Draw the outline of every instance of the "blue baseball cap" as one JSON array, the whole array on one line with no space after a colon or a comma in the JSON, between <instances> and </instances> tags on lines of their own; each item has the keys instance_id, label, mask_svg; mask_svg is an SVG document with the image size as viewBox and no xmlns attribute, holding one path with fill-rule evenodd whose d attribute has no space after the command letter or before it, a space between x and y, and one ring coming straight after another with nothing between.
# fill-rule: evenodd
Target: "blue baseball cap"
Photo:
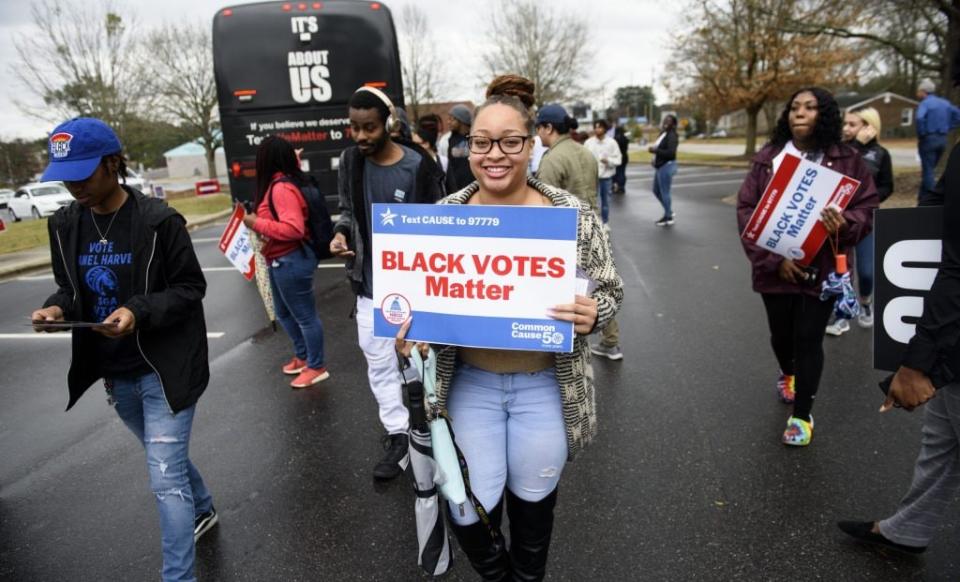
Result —
<instances>
[{"instance_id":1,"label":"blue baseball cap","mask_svg":"<svg viewBox=\"0 0 960 582\"><path fill-rule=\"evenodd\" d=\"M99 119L79 117L65 122L54 129L49 138L49 163L42 176L40 181L81 181L90 177L98 166L103 156L119 153L122 148L120 141L113 130L105 123Z\"/></svg>"},{"instance_id":2,"label":"blue baseball cap","mask_svg":"<svg viewBox=\"0 0 960 582\"><path fill-rule=\"evenodd\" d=\"M536 120L536 124L540 125L548 123L554 125L558 125L564 122L567 117L567 112L560 104L550 104L539 109Z\"/></svg>"}]
</instances>

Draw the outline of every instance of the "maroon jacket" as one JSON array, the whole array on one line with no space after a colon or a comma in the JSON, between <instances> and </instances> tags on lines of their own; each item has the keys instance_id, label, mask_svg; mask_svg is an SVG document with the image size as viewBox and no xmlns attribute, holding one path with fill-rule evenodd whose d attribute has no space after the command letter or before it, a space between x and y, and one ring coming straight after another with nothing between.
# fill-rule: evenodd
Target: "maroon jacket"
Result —
<instances>
[{"instance_id":1,"label":"maroon jacket","mask_svg":"<svg viewBox=\"0 0 960 582\"><path fill-rule=\"evenodd\" d=\"M851 248L872 230L873 212L878 206L879 200L871 173L857 152L851 147L844 145L834 145L827 150L821 164L860 181L860 186L843 213L848 225L839 232L839 243L841 250ZM784 258L740 239L746 254L752 265L753 290L760 293L802 293L818 297L821 285L792 284L784 281L778 276L778 267ZM751 169L739 190L737 204L738 232L742 233L772 176L772 161L783 148L767 143L754 157ZM826 242L810 264L818 269L821 279L836 268L830 242Z\"/></svg>"}]
</instances>

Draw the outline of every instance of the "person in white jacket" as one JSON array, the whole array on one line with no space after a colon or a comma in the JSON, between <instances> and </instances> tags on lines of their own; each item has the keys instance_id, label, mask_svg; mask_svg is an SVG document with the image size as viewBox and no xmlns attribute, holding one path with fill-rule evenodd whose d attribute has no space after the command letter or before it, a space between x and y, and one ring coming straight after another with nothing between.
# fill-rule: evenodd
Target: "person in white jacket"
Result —
<instances>
[{"instance_id":1,"label":"person in white jacket","mask_svg":"<svg viewBox=\"0 0 960 582\"><path fill-rule=\"evenodd\" d=\"M607 225L609 217L609 200L612 189L612 180L617 168L622 160L621 152L616 141L607 135L609 124L601 118L594 123L594 136L589 138L584 145L594 156L598 161L598 195L600 203L602 222Z\"/></svg>"}]
</instances>

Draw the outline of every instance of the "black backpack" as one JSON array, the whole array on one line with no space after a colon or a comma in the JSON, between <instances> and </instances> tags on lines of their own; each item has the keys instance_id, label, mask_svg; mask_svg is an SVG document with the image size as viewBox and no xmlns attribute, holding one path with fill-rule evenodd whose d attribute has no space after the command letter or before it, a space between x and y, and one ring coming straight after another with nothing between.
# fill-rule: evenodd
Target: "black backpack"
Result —
<instances>
[{"instance_id":1,"label":"black backpack","mask_svg":"<svg viewBox=\"0 0 960 582\"><path fill-rule=\"evenodd\" d=\"M290 183L298 188L305 200L308 208L308 214L306 222L307 229L311 240L303 242L312 248L319 260L327 259L333 256L329 249L329 244L333 237L333 223L325 203L325 199L313 177L307 176L307 180L302 184L288 177L279 178L272 183L268 195L269 209L275 220L279 220L272 198L272 188L274 184L283 182Z\"/></svg>"}]
</instances>

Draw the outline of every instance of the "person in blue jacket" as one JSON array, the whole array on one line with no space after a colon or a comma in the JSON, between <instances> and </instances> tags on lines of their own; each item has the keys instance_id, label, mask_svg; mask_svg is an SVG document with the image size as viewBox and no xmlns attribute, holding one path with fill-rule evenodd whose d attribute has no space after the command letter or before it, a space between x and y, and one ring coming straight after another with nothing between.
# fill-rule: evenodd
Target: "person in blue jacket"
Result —
<instances>
[{"instance_id":1,"label":"person in blue jacket","mask_svg":"<svg viewBox=\"0 0 960 582\"><path fill-rule=\"evenodd\" d=\"M932 81L925 79L919 84L917 96L920 101L916 114L916 127L918 142L918 151L922 168L922 178L918 194L918 204L929 205L931 194L935 181L934 171L946 149L948 132L960 125L960 109L947 100L934 94L935 87Z\"/></svg>"}]
</instances>

